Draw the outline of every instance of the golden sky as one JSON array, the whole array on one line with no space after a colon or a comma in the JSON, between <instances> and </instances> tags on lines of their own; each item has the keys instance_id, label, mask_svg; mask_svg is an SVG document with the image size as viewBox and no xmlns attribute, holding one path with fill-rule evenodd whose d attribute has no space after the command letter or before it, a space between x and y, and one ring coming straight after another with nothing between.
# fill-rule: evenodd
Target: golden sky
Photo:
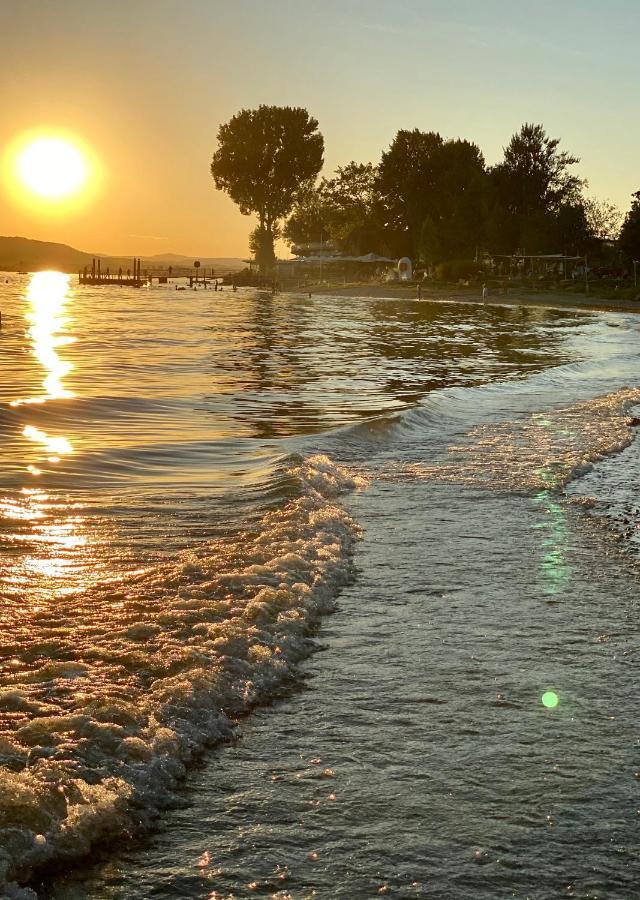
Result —
<instances>
[{"instance_id":1,"label":"golden sky","mask_svg":"<svg viewBox=\"0 0 640 900\"><path fill-rule=\"evenodd\" d=\"M124 255L172 252L203 256L245 256L252 219L241 216L231 200L215 190L208 170L218 126L240 109L262 103L304 105L318 119L325 138L327 170L352 159L377 162L399 127L420 128L477 141L490 164L524 121L542 122L563 148L581 157L579 173L590 181L590 193L628 208L631 193L640 187L640 122L635 114L640 98L640 65L636 45L640 27L640 5L634 0L565 0L564 4L540 0L532 17L529 3L503 0L341 0L262 0L19 0L3 18L0 60L0 139L4 148L27 131L62 129L91 151L103 175L89 202L53 212L39 204L16 203L3 179L0 198L0 234L60 241L87 251Z\"/></svg>"}]
</instances>

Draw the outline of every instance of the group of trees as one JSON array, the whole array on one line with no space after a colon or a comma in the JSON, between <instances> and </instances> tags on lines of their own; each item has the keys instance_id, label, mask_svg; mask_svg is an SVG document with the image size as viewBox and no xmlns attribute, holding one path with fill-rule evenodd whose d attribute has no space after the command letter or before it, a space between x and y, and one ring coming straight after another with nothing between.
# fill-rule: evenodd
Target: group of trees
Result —
<instances>
[{"instance_id":1,"label":"group of trees","mask_svg":"<svg viewBox=\"0 0 640 900\"><path fill-rule=\"evenodd\" d=\"M211 170L217 187L228 192L244 214L256 213L259 222L251 237L251 247L264 270L274 262L273 239L283 236L291 245L330 240L343 251L357 255L371 251L396 257L407 255L428 266L448 260L473 258L486 251L493 254L561 252L570 255L582 255L619 235L621 215L614 205L585 196L586 183L573 172L578 158L560 149L558 139L549 137L541 125L525 124L509 141L498 164L488 167L479 146L465 139L445 139L436 132L400 130L378 164L352 162L337 169L332 177L317 179L323 163L324 142L316 121L304 109L261 106L258 110L243 110L220 128ZM640 191L621 229L619 247L629 260L640 256Z\"/></svg>"}]
</instances>

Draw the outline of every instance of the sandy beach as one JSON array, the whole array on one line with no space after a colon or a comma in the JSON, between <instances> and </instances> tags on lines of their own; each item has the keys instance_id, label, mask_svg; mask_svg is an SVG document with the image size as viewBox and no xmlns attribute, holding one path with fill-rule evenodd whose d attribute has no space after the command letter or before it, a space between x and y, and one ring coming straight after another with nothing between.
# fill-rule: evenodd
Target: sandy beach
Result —
<instances>
[{"instance_id":1,"label":"sandy beach","mask_svg":"<svg viewBox=\"0 0 640 900\"><path fill-rule=\"evenodd\" d=\"M487 300L483 302L481 288L474 287L470 288L446 285L421 285L421 299L431 302L461 303L506 306L529 306L542 308L587 311L613 311L640 312L640 302L626 299L614 300L600 298L582 293L570 295L551 291L541 291L537 292L514 288L508 292L490 291ZM325 293L340 297L363 297L417 299L417 285L405 286L391 283L379 285L364 284L347 286L332 286L321 290L317 288L313 289L314 294Z\"/></svg>"}]
</instances>

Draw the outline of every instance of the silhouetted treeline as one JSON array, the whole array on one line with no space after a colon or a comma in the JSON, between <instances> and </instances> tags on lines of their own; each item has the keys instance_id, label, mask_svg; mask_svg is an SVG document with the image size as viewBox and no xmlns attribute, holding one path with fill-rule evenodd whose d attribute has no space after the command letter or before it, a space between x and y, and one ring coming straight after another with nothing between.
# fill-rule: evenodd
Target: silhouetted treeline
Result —
<instances>
[{"instance_id":1,"label":"silhouetted treeline","mask_svg":"<svg viewBox=\"0 0 640 900\"><path fill-rule=\"evenodd\" d=\"M407 255L429 267L448 261L478 258L482 254L534 254L557 253L580 256L600 251L618 236L621 214L611 203L587 197L586 183L573 172L579 158L560 149L559 139L549 137L542 125L526 124L510 139L498 164L488 167L478 145L465 139L446 139L434 132L400 130L377 166L352 162L338 169L333 177L323 179L318 186L307 186L300 194L282 234L292 245L331 240L343 251L359 255L371 251L396 257ZM640 257L640 191L622 229L619 247L630 258Z\"/></svg>"}]
</instances>

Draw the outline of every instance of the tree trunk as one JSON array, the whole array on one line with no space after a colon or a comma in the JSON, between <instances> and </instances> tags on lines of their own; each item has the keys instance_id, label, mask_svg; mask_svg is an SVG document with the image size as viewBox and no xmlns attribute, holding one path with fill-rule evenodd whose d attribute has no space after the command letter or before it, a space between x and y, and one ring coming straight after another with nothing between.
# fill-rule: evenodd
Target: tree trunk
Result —
<instances>
[{"instance_id":1,"label":"tree trunk","mask_svg":"<svg viewBox=\"0 0 640 900\"><path fill-rule=\"evenodd\" d=\"M257 244L258 242L256 258L261 276L267 276L271 274L275 265L274 240L272 223L265 220L261 220L259 227L257 238Z\"/></svg>"}]
</instances>

